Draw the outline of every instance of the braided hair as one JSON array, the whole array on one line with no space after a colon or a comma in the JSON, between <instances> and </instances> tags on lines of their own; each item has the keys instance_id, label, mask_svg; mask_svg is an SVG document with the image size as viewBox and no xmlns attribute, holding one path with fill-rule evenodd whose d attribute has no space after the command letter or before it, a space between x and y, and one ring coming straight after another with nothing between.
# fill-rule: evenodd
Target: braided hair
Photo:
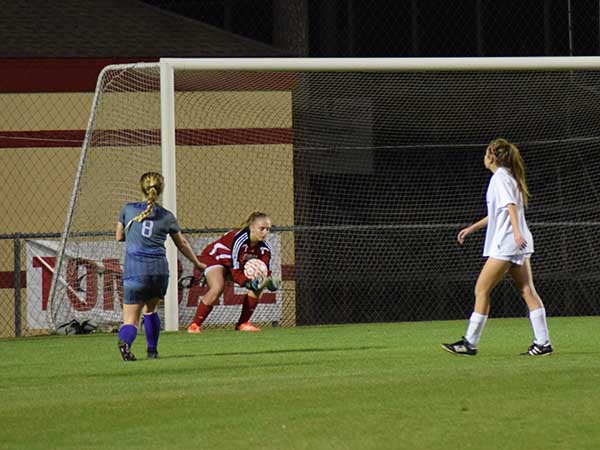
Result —
<instances>
[{"instance_id":1,"label":"braided hair","mask_svg":"<svg viewBox=\"0 0 600 450\"><path fill-rule=\"evenodd\" d=\"M152 212L154 206L158 198L163 191L164 187L164 178L160 173L154 172L145 172L140 179L140 188L147 201L147 206L145 210L130 220L125 229L128 229L134 221L141 222L147 218Z\"/></svg>"}]
</instances>

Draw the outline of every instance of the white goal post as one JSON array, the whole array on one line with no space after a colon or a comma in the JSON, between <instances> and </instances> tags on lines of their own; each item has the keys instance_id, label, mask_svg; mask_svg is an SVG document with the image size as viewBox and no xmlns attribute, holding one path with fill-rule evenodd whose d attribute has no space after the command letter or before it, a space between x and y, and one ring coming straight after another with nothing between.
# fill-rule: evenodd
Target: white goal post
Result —
<instances>
[{"instance_id":1,"label":"white goal post","mask_svg":"<svg viewBox=\"0 0 600 450\"><path fill-rule=\"evenodd\" d=\"M100 76L79 166L59 254L56 273L52 285L50 302L57 311L65 311L66 305L60 279L65 279L63 261L70 254L65 245L70 236L82 232L78 226L72 227L72 220L76 211L81 181L91 175L84 170L89 145L95 129L107 129L114 125L100 125L96 123L96 115L99 108L105 107L99 99L103 94L103 76L109 72L142 69L154 70L159 79L160 101L160 166L167 184L162 198L164 206L178 216L177 205L178 181L181 175L177 172L176 133L177 73L195 74L208 73L282 73L301 74L309 72L362 73L369 74L487 72L600 72L600 57L489 57L485 58L197 58L161 58L159 63L143 63L130 65L108 66ZM169 238L167 248L171 276L164 311L166 331L179 330L177 251ZM339 118L351 122L352 105L346 105L347 101L360 101L361 94L354 92L339 96L338 108L349 115ZM406 146L419 147L418 123L412 123L413 134L408 135ZM433 227L445 227L456 224L456 218L448 212L447 217L440 217ZM373 115L375 121L375 107L367 103L359 103L359 110ZM405 145L395 141L389 145L386 134L379 148L385 149ZM360 172L360 165L366 163L360 158L353 157L357 167L350 167L349 172ZM306 227L305 223L292 222L283 224L290 229ZM343 230L348 225L344 222L339 224L329 221L325 225ZM435 148L437 144L428 137L422 147ZM384 221L373 225L374 229L384 229L390 225ZM318 139L305 139L313 148L320 145ZM340 142L339 148L343 149L354 145L349 141ZM294 129L293 146L302 135ZM373 90L377 82L371 79L368 83ZM419 222L419 227L426 228L433 225ZM327 168L332 173L341 173L337 168ZM127 196L116 193L114 198L121 199ZM120 92L117 88L111 95L116 98ZM369 146L358 139L357 149L362 145ZM353 86L360 86L360 81L353 80ZM403 87L409 94L412 85ZM336 87L331 89L336 95L340 92ZM402 125L400 115L395 126ZM444 85L437 94L444 95ZM409 80L416 86L421 81ZM469 141L464 146L476 146ZM60 312L57 317L64 318L64 313ZM333 160L328 163L334 165L339 161ZM133 77L131 83L137 83L137 78ZM372 225L363 225L358 221L356 227ZM320 224L311 223L313 227L318 228ZM432 105L432 115L437 113ZM409 228L415 224L401 225ZM314 85L309 83L308 92ZM140 89L146 93L150 88ZM319 128L318 133L327 133ZM337 148L335 144L324 144ZM464 95L469 96L469 92L465 90ZM140 84L146 81L141 77ZM258 89L269 89L262 86ZM364 201L372 201L365 197Z\"/></svg>"}]
</instances>

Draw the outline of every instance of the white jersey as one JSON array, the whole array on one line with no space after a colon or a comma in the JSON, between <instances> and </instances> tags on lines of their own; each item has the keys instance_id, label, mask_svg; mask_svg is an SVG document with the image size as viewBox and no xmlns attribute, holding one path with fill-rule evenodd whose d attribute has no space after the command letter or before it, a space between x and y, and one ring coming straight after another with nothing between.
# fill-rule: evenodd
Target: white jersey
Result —
<instances>
[{"instance_id":1,"label":"white jersey","mask_svg":"<svg viewBox=\"0 0 600 450\"><path fill-rule=\"evenodd\" d=\"M500 256L509 256L530 254L534 252L533 238L525 220L523 196L518 187L518 183L508 169L502 167L497 169L493 176L491 177L486 196L488 215L488 221L483 256L489 257ZM522 237L528 245L522 249L518 247L515 241L508 208L508 204L516 204L518 221Z\"/></svg>"}]
</instances>

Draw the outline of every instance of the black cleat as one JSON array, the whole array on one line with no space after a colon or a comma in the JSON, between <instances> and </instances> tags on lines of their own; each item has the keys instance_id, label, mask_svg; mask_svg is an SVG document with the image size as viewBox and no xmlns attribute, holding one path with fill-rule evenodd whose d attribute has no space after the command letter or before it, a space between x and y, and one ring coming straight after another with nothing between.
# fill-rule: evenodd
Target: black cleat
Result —
<instances>
[{"instance_id":1,"label":"black cleat","mask_svg":"<svg viewBox=\"0 0 600 450\"><path fill-rule=\"evenodd\" d=\"M147 359L158 359L159 355L157 349L147 349Z\"/></svg>"},{"instance_id":2,"label":"black cleat","mask_svg":"<svg viewBox=\"0 0 600 450\"><path fill-rule=\"evenodd\" d=\"M454 354L461 355L466 355L473 356L477 354L477 349L474 347L463 337L461 340L454 343L448 344L442 344L442 348L447 351Z\"/></svg>"},{"instance_id":3,"label":"black cleat","mask_svg":"<svg viewBox=\"0 0 600 450\"><path fill-rule=\"evenodd\" d=\"M121 355L124 361L136 361L136 357L135 356L130 350L129 345L125 342L119 339L118 343L118 347Z\"/></svg>"},{"instance_id":4,"label":"black cleat","mask_svg":"<svg viewBox=\"0 0 600 450\"><path fill-rule=\"evenodd\" d=\"M550 342L542 345L534 343L528 348L527 352L521 353L521 355L534 356L546 356L552 354L554 350Z\"/></svg>"}]
</instances>

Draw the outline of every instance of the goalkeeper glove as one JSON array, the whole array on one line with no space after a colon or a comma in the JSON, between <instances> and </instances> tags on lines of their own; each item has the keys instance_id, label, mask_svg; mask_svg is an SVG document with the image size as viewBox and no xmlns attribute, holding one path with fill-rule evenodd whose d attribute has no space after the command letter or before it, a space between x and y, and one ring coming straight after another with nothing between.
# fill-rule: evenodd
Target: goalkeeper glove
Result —
<instances>
[{"instance_id":1,"label":"goalkeeper glove","mask_svg":"<svg viewBox=\"0 0 600 450\"><path fill-rule=\"evenodd\" d=\"M254 279L246 282L245 287L249 290L255 292L259 292L266 288L267 289L272 292L278 290L281 286L281 282L278 278L270 276L268 277L259 276Z\"/></svg>"},{"instance_id":2,"label":"goalkeeper glove","mask_svg":"<svg viewBox=\"0 0 600 450\"><path fill-rule=\"evenodd\" d=\"M271 277L268 277L266 281L265 286L268 290L272 292L276 291L281 288L281 281L279 278L270 276Z\"/></svg>"},{"instance_id":3,"label":"goalkeeper glove","mask_svg":"<svg viewBox=\"0 0 600 450\"><path fill-rule=\"evenodd\" d=\"M258 276L252 280L250 280L245 283L245 287L249 290L254 292L258 292L262 290L263 288L264 277L260 276Z\"/></svg>"}]
</instances>

